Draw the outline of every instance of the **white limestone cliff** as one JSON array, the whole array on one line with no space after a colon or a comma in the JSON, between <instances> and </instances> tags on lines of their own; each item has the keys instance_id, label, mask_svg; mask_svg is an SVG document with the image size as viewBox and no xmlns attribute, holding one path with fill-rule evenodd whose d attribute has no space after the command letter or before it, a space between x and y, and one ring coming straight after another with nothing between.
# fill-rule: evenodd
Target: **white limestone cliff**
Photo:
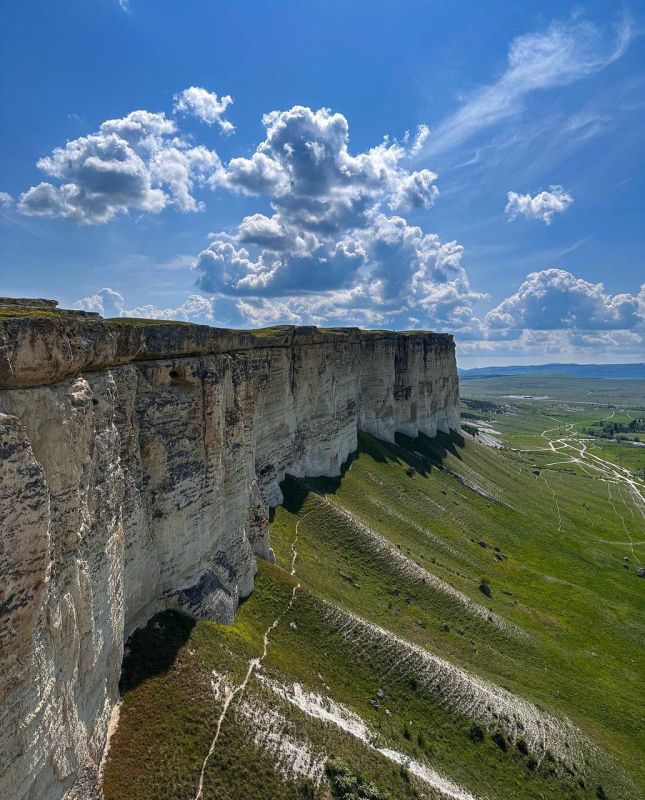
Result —
<instances>
[{"instance_id":1,"label":"white limestone cliff","mask_svg":"<svg viewBox=\"0 0 645 800\"><path fill-rule=\"evenodd\" d=\"M356 448L359 429L391 441L397 431L411 435L459 428L458 385L452 337L442 334L282 328L260 335L181 325L120 325L74 315L50 317L0 319L0 797L23 800L93 797L111 712L117 701L120 669L126 637L158 611L173 606L192 614L231 622L240 598L252 592L256 554L271 559L267 510L281 501L280 483L286 473L302 476L338 475L342 464Z\"/></svg>"}]
</instances>

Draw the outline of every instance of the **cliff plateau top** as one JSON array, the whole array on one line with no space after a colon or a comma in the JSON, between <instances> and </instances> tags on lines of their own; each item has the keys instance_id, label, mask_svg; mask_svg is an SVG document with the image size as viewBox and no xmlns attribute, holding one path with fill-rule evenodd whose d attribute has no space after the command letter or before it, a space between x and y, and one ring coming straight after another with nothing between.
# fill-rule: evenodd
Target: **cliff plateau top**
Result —
<instances>
[{"instance_id":1,"label":"cliff plateau top","mask_svg":"<svg viewBox=\"0 0 645 800\"><path fill-rule=\"evenodd\" d=\"M290 348L317 345L340 345L360 342L369 347L384 339L398 339L402 348L415 343L426 350L455 349L452 334L423 331L364 330L356 327L319 328L315 326L280 325L252 330L236 330L171 320L154 320L122 317L106 319L93 312L59 308L56 300L21 298L0 298L0 388L21 388L55 383L78 374L134 362L240 352L260 348Z\"/></svg>"}]
</instances>

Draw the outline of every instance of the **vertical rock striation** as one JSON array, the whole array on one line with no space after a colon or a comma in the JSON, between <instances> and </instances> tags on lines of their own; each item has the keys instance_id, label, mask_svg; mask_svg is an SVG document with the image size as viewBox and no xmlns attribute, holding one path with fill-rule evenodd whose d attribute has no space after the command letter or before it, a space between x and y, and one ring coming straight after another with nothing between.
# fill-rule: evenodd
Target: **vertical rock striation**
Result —
<instances>
[{"instance_id":1,"label":"vertical rock striation","mask_svg":"<svg viewBox=\"0 0 645 800\"><path fill-rule=\"evenodd\" d=\"M356 329L279 328L254 334L175 324L121 325L86 316L47 311L41 315L0 318L0 716L0 796L25 800L92 797L117 689L125 639L159 610L174 606L194 615L231 622L240 599L252 591L256 554L271 559L267 510L281 501L280 483L287 472L299 476L339 475L342 464L356 448L359 429L391 441L397 431L412 435L459 428L458 385L452 336L429 333L362 332Z\"/></svg>"}]
</instances>

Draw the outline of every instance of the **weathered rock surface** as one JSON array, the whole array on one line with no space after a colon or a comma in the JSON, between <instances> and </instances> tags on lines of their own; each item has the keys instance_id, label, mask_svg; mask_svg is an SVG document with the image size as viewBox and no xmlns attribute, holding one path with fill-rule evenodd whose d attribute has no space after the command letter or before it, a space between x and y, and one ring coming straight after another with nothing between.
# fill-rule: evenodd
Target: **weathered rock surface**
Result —
<instances>
[{"instance_id":1,"label":"weathered rock surface","mask_svg":"<svg viewBox=\"0 0 645 800\"><path fill-rule=\"evenodd\" d=\"M126 325L75 315L1 317L0 321L0 797L35 800L92 796L111 712L116 702L124 640L162 608L179 607L192 614L230 622L240 599L252 591L256 554L271 559L267 509L281 501L280 483L286 472L299 476L335 475L356 446L359 428L391 441L396 431L412 435L459 428L458 386L452 337L443 334L376 332L283 327L261 335L176 324Z\"/></svg>"}]
</instances>

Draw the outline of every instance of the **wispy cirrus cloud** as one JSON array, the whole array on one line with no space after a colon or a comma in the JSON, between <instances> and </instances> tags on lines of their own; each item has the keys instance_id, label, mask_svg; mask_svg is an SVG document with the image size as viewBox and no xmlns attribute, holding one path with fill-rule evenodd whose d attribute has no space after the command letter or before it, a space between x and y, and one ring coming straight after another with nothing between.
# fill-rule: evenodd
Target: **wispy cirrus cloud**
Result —
<instances>
[{"instance_id":1,"label":"wispy cirrus cloud","mask_svg":"<svg viewBox=\"0 0 645 800\"><path fill-rule=\"evenodd\" d=\"M455 112L436 127L418 154L417 158L426 158L452 149L462 144L480 132L498 123L515 117L523 111L526 97L533 92L574 83L603 69L623 55L633 37L633 24L629 16L623 15L610 33L579 17L574 17L567 21L553 21L545 31L526 34L515 38L510 44L506 69L497 80L476 90Z\"/></svg>"}]
</instances>

